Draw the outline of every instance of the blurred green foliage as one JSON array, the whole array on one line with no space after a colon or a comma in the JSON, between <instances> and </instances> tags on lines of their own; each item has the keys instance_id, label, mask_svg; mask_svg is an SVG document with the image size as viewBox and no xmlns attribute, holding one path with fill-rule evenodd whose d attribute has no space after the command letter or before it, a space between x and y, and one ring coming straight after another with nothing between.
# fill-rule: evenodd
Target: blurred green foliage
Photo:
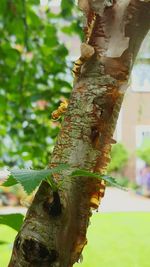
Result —
<instances>
[{"instance_id":1,"label":"blurred green foliage","mask_svg":"<svg viewBox=\"0 0 150 267\"><path fill-rule=\"evenodd\" d=\"M150 140L149 138L145 138L141 146L137 151L137 156L143 160L148 165L150 165Z\"/></svg>"},{"instance_id":2,"label":"blurred green foliage","mask_svg":"<svg viewBox=\"0 0 150 267\"><path fill-rule=\"evenodd\" d=\"M109 173L112 172L118 172L122 171L123 168L127 162L129 157L128 152L124 146L123 144L119 143L116 144L112 146L111 155L111 161L108 167L108 171Z\"/></svg>"},{"instance_id":3,"label":"blurred green foliage","mask_svg":"<svg viewBox=\"0 0 150 267\"><path fill-rule=\"evenodd\" d=\"M78 25L79 21L74 18L73 11L73 1L62 0L60 11L57 14L52 12L50 5L44 8L40 6L40 0L0 0L0 74L1 72L0 81L0 167L5 166L13 167L15 165L22 167L42 167L47 166L53 146L55 138L59 130L58 123L51 121L51 112L57 108L63 96L68 99L72 85L71 70L72 65L69 61L68 56L68 50L60 40L59 36L64 32L63 25L64 18L69 20L69 25L66 34L79 33Z\"/></svg>"}]
</instances>

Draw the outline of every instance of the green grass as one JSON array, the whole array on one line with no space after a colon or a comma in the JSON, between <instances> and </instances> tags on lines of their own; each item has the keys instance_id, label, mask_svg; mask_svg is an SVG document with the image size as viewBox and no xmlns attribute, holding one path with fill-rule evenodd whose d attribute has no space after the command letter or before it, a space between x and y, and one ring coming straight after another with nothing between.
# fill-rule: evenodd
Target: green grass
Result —
<instances>
[{"instance_id":1,"label":"green grass","mask_svg":"<svg viewBox=\"0 0 150 267\"><path fill-rule=\"evenodd\" d=\"M17 232L9 227L4 225L0 225L0 267L7 267L8 265L9 259L11 254L13 243L13 241L17 233ZM1 244L1 242L6 242L5 244Z\"/></svg>"},{"instance_id":2,"label":"green grass","mask_svg":"<svg viewBox=\"0 0 150 267\"><path fill-rule=\"evenodd\" d=\"M149 261L150 251L150 213L110 213L100 214L100 213L94 215L91 220L91 225L88 230L88 243L84 250L83 257L83 263L79 265L77 264L74 266L83 267L143 267L149 267L150 265Z\"/></svg>"},{"instance_id":3,"label":"green grass","mask_svg":"<svg viewBox=\"0 0 150 267\"><path fill-rule=\"evenodd\" d=\"M76 267L119 267L149 267L150 265L149 261L150 249L150 213L105 213L101 214L97 213L92 216L91 223L88 230L88 245L85 247L83 255L83 263L73 265ZM0 241L8 241L9 243L4 245L0 245L0 267L7 267L7 266L11 252L13 240L17 232L6 226L0 225Z\"/></svg>"}]
</instances>

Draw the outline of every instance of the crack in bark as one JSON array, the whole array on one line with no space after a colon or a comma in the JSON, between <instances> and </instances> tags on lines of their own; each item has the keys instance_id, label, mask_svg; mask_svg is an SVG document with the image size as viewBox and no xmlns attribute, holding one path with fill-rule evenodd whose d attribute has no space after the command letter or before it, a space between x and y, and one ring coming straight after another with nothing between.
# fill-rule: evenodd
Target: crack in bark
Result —
<instances>
[{"instance_id":1,"label":"crack in bark","mask_svg":"<svg viewBox=\"0 0 150 267\"><path fill-rule=\"evenodd\" d=\"M62 211L62 207L60 199L59 194L58 192L53 192L53 197L52 201L51 198L49 198L44 202L43 207L48 214L54 217L60 216Z\"/></svg>"}]
</instances>

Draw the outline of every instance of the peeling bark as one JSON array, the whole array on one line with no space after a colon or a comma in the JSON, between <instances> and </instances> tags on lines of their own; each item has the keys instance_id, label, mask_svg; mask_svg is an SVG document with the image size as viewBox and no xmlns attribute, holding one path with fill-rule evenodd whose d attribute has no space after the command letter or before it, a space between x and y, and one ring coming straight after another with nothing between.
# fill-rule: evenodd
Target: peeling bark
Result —
<instances>
[{"instance_id":1,"label":"peeling bark","mask_svg":"<svg viewBox=\"0 0 150 267\"><path fill-rule=\"evenodd\" d=\"M85 43L93 48L95 52L89 57L82 57L78 71L75 74L75 84L71 95L68 109L56 145L54 149L50 167L56 166L60 163L68 163L74 168L83 168L94 172L105 173L107 165L110 160L110 156L111 144L115 142L112 138L121 105L125 91L128 85L128 79L138 51L143 40L150 27L150 2L137 0L118 1L102 0L80 0L79 5L86 17L86 25L84 26L85 36ZM71 267L79 258L83 248L87 242L86 237L86 233L91 213L91 208L96 208L99 202L104 195L105 185L104 181L98 181L89 177L80 177L68 179L69 170L65 170L61 175L55 175L55 179L64 181L61 189L57 192L53 193L46 182L42 183L28 212L23 225L15 240L12 256L8 267L42 267Z\"/></svg>"}]
</instances>

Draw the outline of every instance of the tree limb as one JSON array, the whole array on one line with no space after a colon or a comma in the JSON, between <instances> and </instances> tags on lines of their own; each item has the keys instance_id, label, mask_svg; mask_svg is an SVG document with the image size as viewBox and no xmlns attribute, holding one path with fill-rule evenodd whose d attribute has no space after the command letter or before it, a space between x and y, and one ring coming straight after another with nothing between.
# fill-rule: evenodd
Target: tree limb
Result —
<instances>
[{"instance_id":1,"label":"tree limb","mask_svg":"<svg viewBox=\"0 0 150 267\"><path fill-rule=\"evenodd\" d=\"M78 3L86 17L86 25L84 26L85 36L85 43L95 49L91 57L81 55L80 62L81 64L75 72L75 84L71 95L68 109L55 147L53 153L50 167L55 166L61 163L68 163L74 168L83 168L93 172L97 172L104 173L110 160L110 155L111 144L115 142L112 138L121 105L125 91L128 85L128 81L135 58L142 42L150 26L150 2L135 0L119 1L82 1ZM67 178L69 171L65 170L62 174L64 181L62 188L55 195L51 190L47 183L42 183L28 212L22 228L16 238L9 267L21 267L36 266L71 267L79 258L83 248L86 243L86 233L91 212L91 207L97 207L95 199L99 202L104 193L104 181L100 182L89 177ZM61 179L61 175L55 175L55 179Z\"/></svg>"}]
</instances>

